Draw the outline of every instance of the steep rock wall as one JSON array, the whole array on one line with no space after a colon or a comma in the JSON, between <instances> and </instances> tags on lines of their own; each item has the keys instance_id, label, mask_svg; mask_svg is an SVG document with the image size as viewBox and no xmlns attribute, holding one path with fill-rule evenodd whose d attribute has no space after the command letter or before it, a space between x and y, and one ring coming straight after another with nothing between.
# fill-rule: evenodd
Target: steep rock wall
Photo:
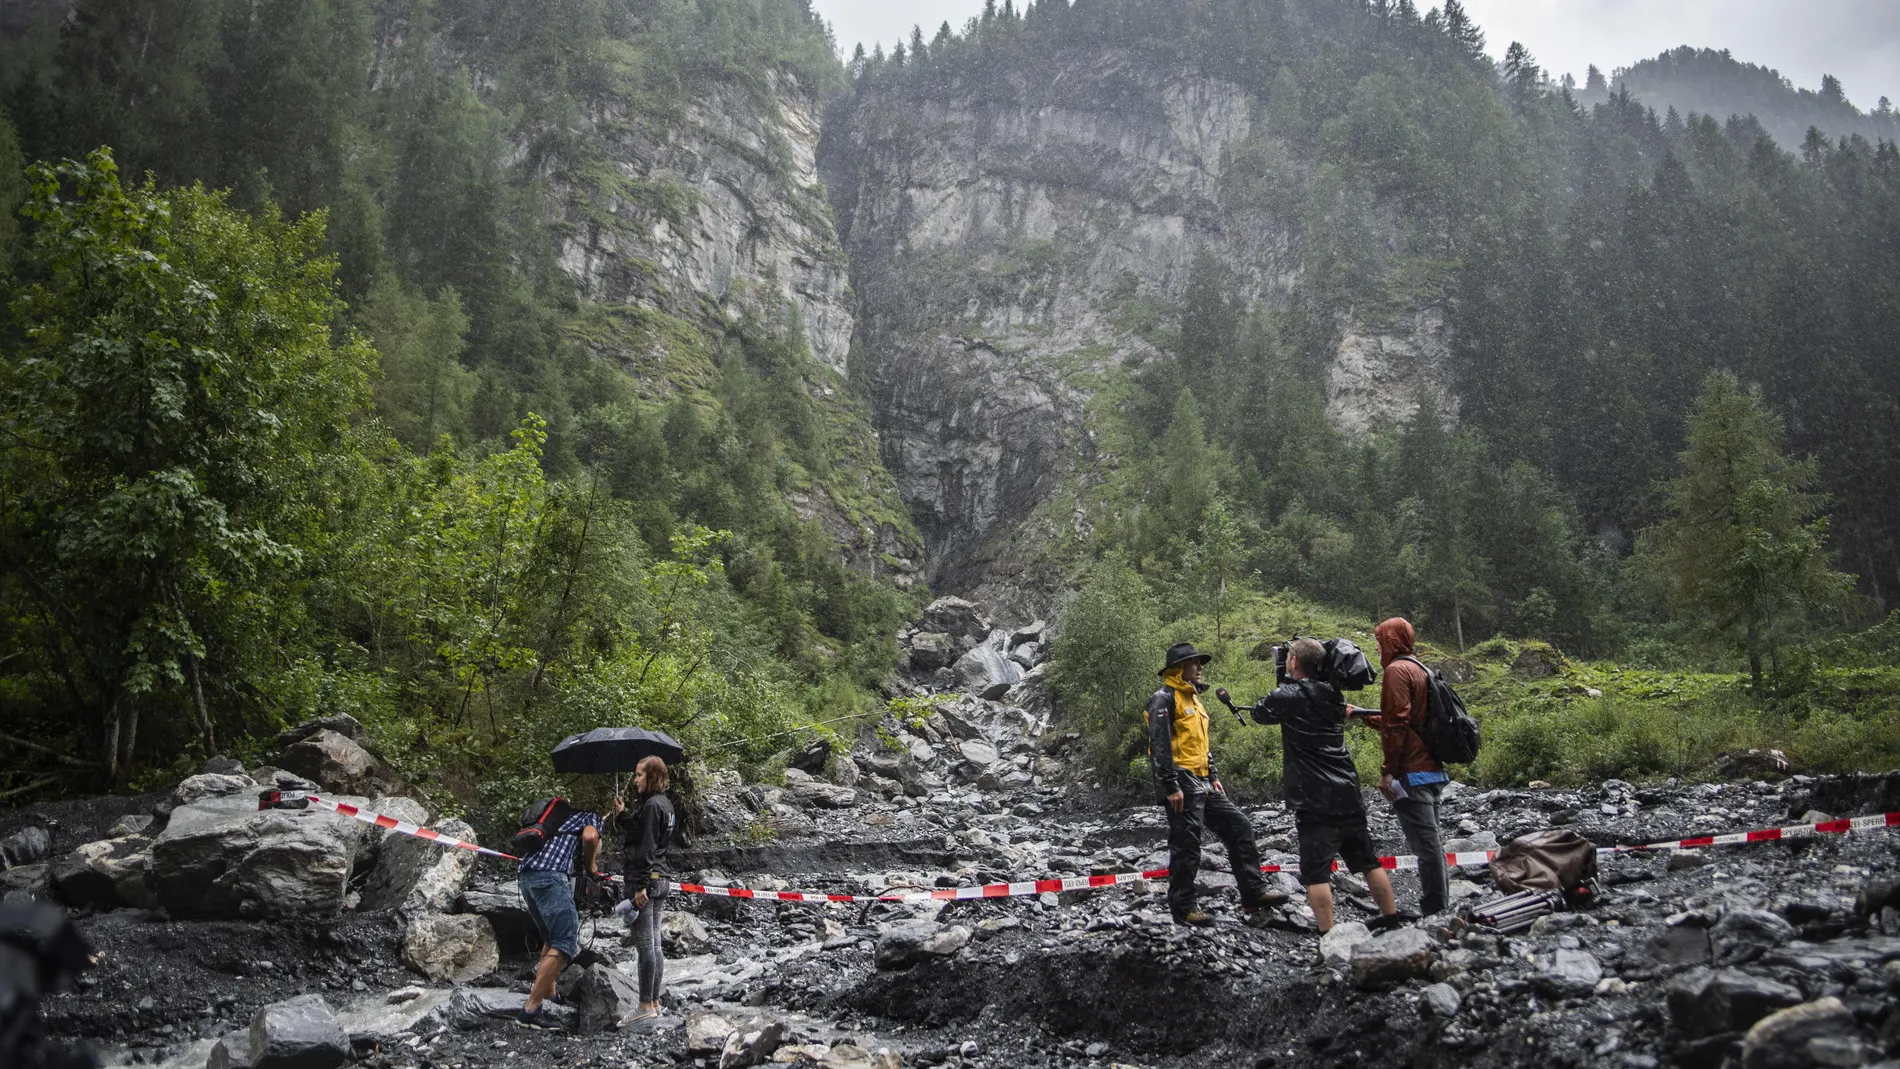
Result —
<instances>
[{"instance_id":1,"label":"steep rock wall","mask_svg":"<svg viewBox=\"0 0 1900 1069\"><path fill-rule=\"evenodd\" d=\"M858 299L857 335L885 459L926 540L927 576L938 587L975 593L1028 615L1041 599L1034 587L1051 579L1028 563L1023 525L1070 478L1087 478L1097 460L1084 415L1094 381L1107 368L1157 356L1141 332L1142 311L1180 302L1194 256L1205 249L1223 262L1246 302L1281 306L1301 276L1296 222L1233 193L1232 151L1248 140L1272 142L1256 99L1235 84L1151 66L1134 57L1093 53L1055 64L1054 77L1026 75L898 98L867 93L833 107L818 161L836 207ZM1407 416L1416 408L1419 378L1443 379L1443 319L1430 310L1363 324L1345 322L1328 390L1330 416L1348 432ZM1441 409L1456 411L1440 390Z\"/></svg>"},{"instance_id":2,"label":"steep rock wall","mask_svg":"<svg viewBox=\"0 0 1900 1069\"><path fill-rule=\"evenodd\" d=\"M833 470L788 493L801 519L818 521L839 541L848 561L859 570L911 586L921 573L922 544L879 457L876 432L845 380L854 325L845 256L817 178L818 110L814 95L787 75L773 74L766 94L734 84L697 95L678 118L662 122L608 104L595 116L584 159L568 160L550 179L550 196L564 233L559 261L602 328L585 332L600 357L617 360L653 395L705 385L710 367L693 353L692 328L715 328L750 316L807 344L815 363L804 378L826 426Z\"/></svg>"}]
</instances>

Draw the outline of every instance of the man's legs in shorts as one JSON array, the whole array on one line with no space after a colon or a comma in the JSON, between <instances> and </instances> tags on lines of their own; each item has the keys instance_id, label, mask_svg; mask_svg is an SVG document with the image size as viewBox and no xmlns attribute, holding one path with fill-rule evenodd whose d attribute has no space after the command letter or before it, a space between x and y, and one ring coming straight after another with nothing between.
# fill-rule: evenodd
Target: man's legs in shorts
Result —
<instances>
[{"instance_id":1,"label":"man's legs in shorts","mask_svg":"<svg viewBox=\"0 0 1900 1069\"><path fill-rule=\"evenodd\" d=\"M1332 864L1335 857L1342 859L1348 871L1364 877L1382 917L1393 917L1397 911L1396 898L1390 881L1372 845L1365 817L1343 817L1338 822L1318 820L1296 820L1296 830L1299 838L1301 876L1319 933L1326 934L1334 923L1334 901L1331 884Z\"/></svg>"},{"instance_id":2,"label":"man's legs in shorts","mask_svg":"<svg viewBox=\"0 0 1900 1069\"><path fill-rule=\"evenodd\" d=\"M558 873L531 871L518 878L527 910L544 943L534 982L524 1008L531 1013L539 1009L542 1003L553 994L557 980L566 963L578 953L579 918L567 879Z\"/></svg>"}]
</instances>

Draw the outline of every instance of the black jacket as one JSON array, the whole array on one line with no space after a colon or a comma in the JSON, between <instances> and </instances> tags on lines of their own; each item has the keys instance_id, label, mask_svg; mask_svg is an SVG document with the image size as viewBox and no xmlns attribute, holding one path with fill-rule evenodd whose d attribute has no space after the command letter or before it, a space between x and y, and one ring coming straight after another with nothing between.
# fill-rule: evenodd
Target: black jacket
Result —
<instances>
[{"instance_id":1,"label":"black jacket","mask_svg":"<svg viewBox=\"0 0 1900 1069\"><path fill-rule=\"evenodd\" d=\"M1163 798L1183 788L1185 774L1175 766L1173 755L1173 723L1176 697L1172 688L1164 686L1152 695L1145 709L1148 735L1148 750L1154 787ZM1210 744L1208 759L1209 780L1218 779ZM1197 689L1204 693L1207 689L1206 684L1198 684Z\"/></svg>"},{"instance_id":2,"label":"black jacket","mask_svg":"<svg viewBox=\"0 0 1900 1069\"><path fill-rule=\"evenodd\" d=\"M1256 723L1281 726L1283 749L1283 790L1288 807L1305 816L1347 818L1365 814L1356 766L1345 744L1346 704L1334 685L1313 679L1287 681L1250 709Z\"/></svg>"},{"instance_id":3,"label":"black jacket","mask_svg":"<svg viewBox=\"0 0 1900 1069\"><path fill-rule=\"evenodd\" d=\"M626 892L629 897L643 888L652 896L665 893L665 858L673 836L676 820L671 801L663 794L655 794L644 799L638 810L622 813L619 818L619 829L623 837L623 872L627 885Z\"/></svg>"}]
</instances>

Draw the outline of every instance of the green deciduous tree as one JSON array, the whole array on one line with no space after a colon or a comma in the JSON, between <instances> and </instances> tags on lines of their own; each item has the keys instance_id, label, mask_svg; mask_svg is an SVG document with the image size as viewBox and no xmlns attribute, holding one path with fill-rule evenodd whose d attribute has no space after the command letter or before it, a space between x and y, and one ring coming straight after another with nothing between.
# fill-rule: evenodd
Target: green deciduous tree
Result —
<instances>
[{"instance_id":1,"label":"green deciduous tree","mask_svg":"<svg viewBox=\"0 0 1900 1069\"><path fill-rule=\"evenodd\" d=\"M1823 501L1809 489L1816 479L1816 463L1787 456L1782 421L1766 409L1758 390L1747 388L1731 373L1717 370L1707 377L1688 419L1687 448L1678 456L1683 474L1666 485L1667 519L1643 533L1643 550L1667 584L1674 605L1696 616L1710 633L1735 640L1745 654L1757 688L1763 678L1763 657L1813 612L1842 605L1851 595L1853 577L1834 571L1826 541L1827 519L1816 515Z\"/></svg>"},{"instance_id":2,"label":"green deciduous tree","mask_svg":"<svg viewBox=\"0 0 1900 1069\"><path fill-rule=\"evenodd\" d=\"M322 219L252 219L199 187L162 193L150 184L125 189L110 154L101 149L82 163L34 167L27 215L36 225L33 252L44 274L15 293L11 308L15 336L0 366L0 526L5 574L38 614L41 665L86 713L89 747L116 780L133 764L142 710L170 716L188 708L207 752L217 745L203 667L266 690L277 667L277 642L303 618L296 587L330 536L332 495L357 446L349 421L365 403L375 356L362 340L331 333L341 309L334 295L334 262L320 256Z\"/></svg>"},{"instance_id":3,"label":"green deciduous tree","mask_svg":"<svg viewBox=\"0 0 1900 1069\"><path fill-rule=\"evenodd\" d=\"M1125 769L1133 745L1139 744L1143 703L1155 687L1154 664L1160 627L1157 605L1143 578L1120 561L1112 558L1097 565L1084 582L1079 593L1062 615L1062 629L1054 641L1051 680L1055 696L1067 715L1083 726L1086 747L1097 766L1115 774Z\"/></svg>"}]
</instances>

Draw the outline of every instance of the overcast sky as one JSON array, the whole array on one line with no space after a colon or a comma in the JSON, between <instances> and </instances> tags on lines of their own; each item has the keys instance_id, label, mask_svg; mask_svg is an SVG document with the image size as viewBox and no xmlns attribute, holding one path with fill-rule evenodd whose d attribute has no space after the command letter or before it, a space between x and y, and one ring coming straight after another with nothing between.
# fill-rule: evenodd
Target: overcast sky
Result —
<instances>
[{"instance_id":1,"label":"overcast sky","mask_svg":"<svg viewBox=\"0 0 1900 1069\"><path fill-rule=\"evenodd\" d=\"M1817 88L1824 72L1841 77L1850 100L1866 110L1883 94L1900 101L1900 0L1464 0L1487 34L1489 52L1498 57L1512 40L1521 40L1552 74L1574 73L1581 82L1586 66L1594 62L1607 73L1680 44L1730 49L1738 59L1775 68L1800 87ZM983 7L983 0L814 0L815 6L832 24L847 56L857 42L891 44L907 36L912 24L923 24L928 37L945 19L958 28ZM1416 0L1422 9L1432 6L1432 0Z\"/></svg>"}]
</instances>

